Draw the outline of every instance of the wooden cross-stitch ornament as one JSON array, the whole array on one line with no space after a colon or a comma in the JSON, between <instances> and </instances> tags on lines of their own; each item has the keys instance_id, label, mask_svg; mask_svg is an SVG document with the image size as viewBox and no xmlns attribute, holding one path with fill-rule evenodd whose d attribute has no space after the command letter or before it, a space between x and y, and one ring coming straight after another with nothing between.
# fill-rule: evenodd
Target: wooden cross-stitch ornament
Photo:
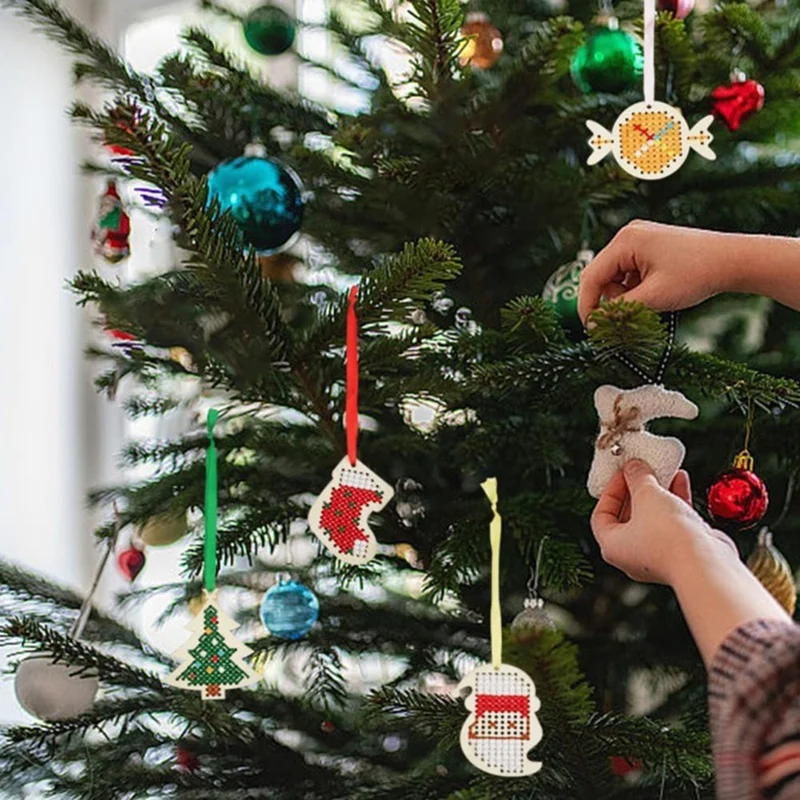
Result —
<instances>
[{"instance_id":1,"label":"wooden cross-stitch ornament","mask_svg":"<svg viewBox=\"0 0 800 800\"><path fill-rule=\"evenodd\" d=\"M708 114L691 128L679 109L655 99L654 39L655 35L655 0L644 0L644 101L629 106L619 115L610 131L591 119L586 123L592 134L588 143L593 150L586 163L594 165L611 153L621 168L635 177L646 180L658 180L674 173L685 163L691 149L710 161L717 157L710 146L713 137L708 128L715 118Z\"/></svg>"},{"instance_id":2,"label":"wooden cross-stitch ornament","mask_svg":"<svg viewBox=\"0 0 800 800\"><path fill-rule=\"evenodd\" d=\"M164 678L164 682L177 688L199 691L203 699L224 700L227 689L241 688L259 680L261 676L244 660L252 651L236 639L232 632L238 627L234 621L220 610L216 593L217 553L217 454L213 431L219 413L212 408L209 412L207 425L209 440L206 458L204 557L204 592L201 606L187 628L194 635L172 655L180 665Z\"/></svg>"},{"instance_id":3,"label":"wooden cross-stitch ornament","mask_svg":"<svg viewBox=\"0 0 800 800\"><path fill-rule=\"evenodd\" d=\"M492 649L492 664L481 665L463 678L452 694L464 698L465 706L470 712L461 729L460 738L461 749L468 761L484 772L501 777L516 777L534 774L542 768L542 763L530 759L527 754L542 739L543 731L536 715L541 705L533 682L529 675L519 668L502 663L502 624L499 591L499 558L502 520L497 510L497 480L491 477L482 486L492 505L493 517L490 530L492 557L491 645Z\"/></svg>"},{"instance_id":4,"label":"wooden cross-stitch ornament","mask_svg":"<svg viewBox=\"0 0 800 800\"><path fill-rule=\"evenodd\" d=\"M364 565L374 557L377 549L377 541L368 523L369 515L383 509L393 497L394 489L357 458L358 416L358 341L356 311L357 287L353 285L349 294L346 337L346 401L345 416L347 443L347 454L333 470L332 479L313 504L308 517L309 527L331 554L341 561L354 565Z\"/></svg>"}]
</instances>

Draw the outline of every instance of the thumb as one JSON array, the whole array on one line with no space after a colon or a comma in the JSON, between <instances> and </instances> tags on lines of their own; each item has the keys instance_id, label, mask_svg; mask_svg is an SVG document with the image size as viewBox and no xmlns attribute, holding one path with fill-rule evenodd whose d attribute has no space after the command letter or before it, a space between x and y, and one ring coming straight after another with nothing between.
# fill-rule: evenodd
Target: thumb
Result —
<instances>
[{"instance_id":1,"label":"thumb","mask_svg":"<svg viewBox=\"0 0 800 800\"><path fill-rule=\"evenodd\" d=\"M634 458L627 461L623 467L623 473L630 492L631 496L635 495L643 489L650 487L658 487L658 483L656 479L653 471L649 464L643 460Z\"/></svg>"}]
</instances>

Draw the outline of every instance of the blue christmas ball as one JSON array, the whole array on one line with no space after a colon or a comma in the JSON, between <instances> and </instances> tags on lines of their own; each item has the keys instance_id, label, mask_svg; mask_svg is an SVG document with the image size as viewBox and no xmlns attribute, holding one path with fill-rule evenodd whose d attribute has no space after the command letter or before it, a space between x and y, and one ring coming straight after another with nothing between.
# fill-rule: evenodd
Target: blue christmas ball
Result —
<instances>
[{"instance_id":1,"label":"blue christmas ball","mask_svg":"<svg viewBox=\"0 0 800 800\"><path fill-rule=\"evenodd\" d=\"M243 156L220 163L208 176L208 202L219 201L222 211L230 211L246 241L260 253L268 254L276 251L289 243L300 229L303 213L303 188L295 172L265 156L248 153Z\"/></svg>"},{"instance_id":2,"label":"blue christmas ball","mask_svg":"<svg viewBox=\"0 0 800 800\"><path fill-rule=\"evenodd\" d=\"M271 634L283 639L294 640L300 639L308 633L318 618L319 612L319 602L314 593L306 586L294 580L283 580L273 586L266 592L260 607L260 616L264 625Z\"/></svg>"}]
</instances>

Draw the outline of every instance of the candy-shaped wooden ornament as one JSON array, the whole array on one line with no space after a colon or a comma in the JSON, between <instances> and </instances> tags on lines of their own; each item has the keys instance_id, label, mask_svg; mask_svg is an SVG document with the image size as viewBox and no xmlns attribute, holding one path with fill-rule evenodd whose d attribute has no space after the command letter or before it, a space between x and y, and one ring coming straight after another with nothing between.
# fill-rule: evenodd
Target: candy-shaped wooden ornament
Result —
<instances>
[{"instance_id":1,"label":"candy-shaped wooden ornament","mask_svg":"<svg viewBox=\"0 0 800 800\"><path fill-rule=\"evenodd\" d=\"M637 178L651 180L664 178L678 170L686 160L691 149L710 161L717 157L710 146L713 137L708 129L715 117L707 115L691 128L679 110L663 102L653 101L632 104L619 115L610 132L595 121L588 120L586 124L592 134L588 142L593 151L586 162L590 165L596 164L611 152L622 169Z\"/></svg>"}]
</instances>

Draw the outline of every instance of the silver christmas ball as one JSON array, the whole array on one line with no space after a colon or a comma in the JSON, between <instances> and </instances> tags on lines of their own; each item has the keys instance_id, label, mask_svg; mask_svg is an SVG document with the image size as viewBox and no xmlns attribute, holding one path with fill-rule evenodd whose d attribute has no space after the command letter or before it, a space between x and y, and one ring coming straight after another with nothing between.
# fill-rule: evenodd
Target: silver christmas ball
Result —
<instances>
[{"instance_id":1,"label":"silver christmas ball","mask_svg":"<svg viewBox=\"0 0 800 800\"><path fill-rule=\"evenodd\" d=\"M18 700L22 707L31 714L44 721L56 721L75 717L91 709L99 685L97 677L75 675L78 668L61 663L54 664L48 656L33 656L20 663L15 676L15 692Z\"/></svg>"}]
</instances>

